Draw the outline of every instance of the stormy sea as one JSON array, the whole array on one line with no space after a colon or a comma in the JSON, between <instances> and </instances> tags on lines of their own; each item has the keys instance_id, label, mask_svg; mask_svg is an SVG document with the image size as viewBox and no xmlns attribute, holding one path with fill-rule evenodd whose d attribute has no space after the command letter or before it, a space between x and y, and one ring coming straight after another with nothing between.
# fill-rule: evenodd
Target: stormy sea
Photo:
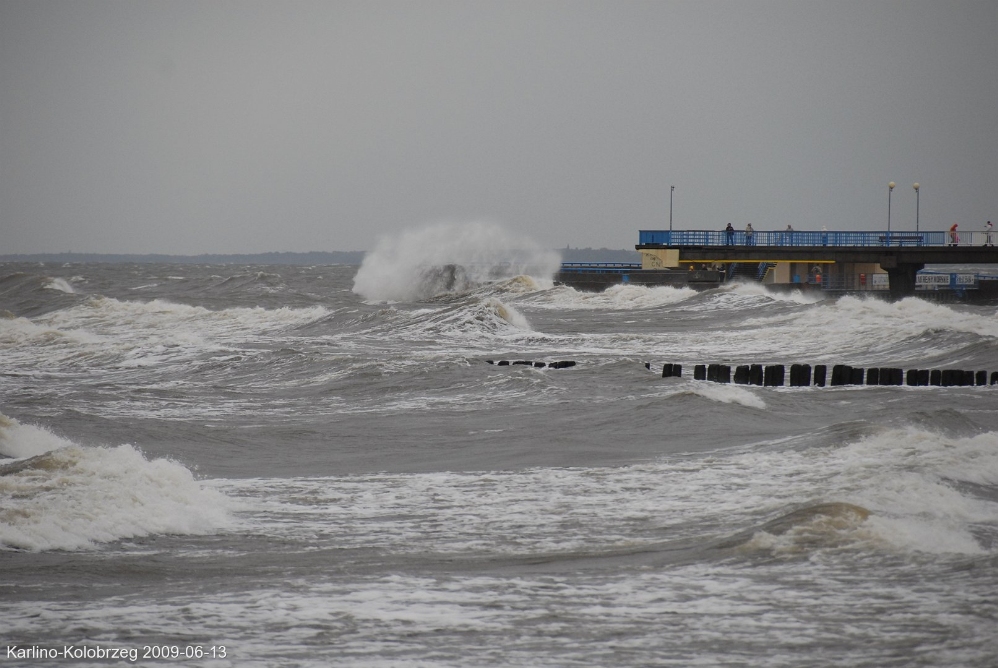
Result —
<instances>
[{"instance_id":1,"label":"stormy sea","mask_svg":"<svg viewBox=\"0 0 998 668\"><path fill-rule=\"evenodd\" d=\"M997 306L776 292L746 282L708 291L625 286L589 294L551 283L557 258L537 250L499 259L492 240L406 238L369 253L362 266L0 263L0 665L314 666L995 666L998 639L998 386L758 387L693 380L694 364L794 364L998 370ZM683 378L662 378L665 363L683 364ZM485 360L532 362L500 367Z\"/></svg>"}]
</instances>

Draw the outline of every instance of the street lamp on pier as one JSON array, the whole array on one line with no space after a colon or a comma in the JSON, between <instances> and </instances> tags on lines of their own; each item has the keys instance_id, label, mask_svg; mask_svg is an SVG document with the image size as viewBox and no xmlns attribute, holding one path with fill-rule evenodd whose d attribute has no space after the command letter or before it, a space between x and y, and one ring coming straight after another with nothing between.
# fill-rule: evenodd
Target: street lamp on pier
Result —
<instances>
[{"instance_id":1,"label":"street lamp on pier","mask_svg":"<svg viewBox=\"0 0 998 668\"><path fill-rule=\"evenodd\" d=\"M890 233L891 217L891 195L893 190L896 185L893 181L888 184L889 191L888 210L888 221L887 232Z\"/></svg>"},{"instance_id":2,"label":"street lamp on pier","mask_svg":"<svg viewBox=\"0 0 998 668\"><path fill-rule=\"evenodd\" d=\"M912 185L916 193L916 232L920 231L919 230L919 202L920 184L916 182Z\"/></svg>"},{"instance_id":3,"label":"street lamp on pier","mask_svg":"<svg viewBox=\"0 0 998 668\"><path fill-rule=\"evenodd\" d=\"M673 197L675 186L670 186L670 223L669 227L670 233L670 244L671 242L671 234L673 223Z\"/></svg>"}]
</instances>

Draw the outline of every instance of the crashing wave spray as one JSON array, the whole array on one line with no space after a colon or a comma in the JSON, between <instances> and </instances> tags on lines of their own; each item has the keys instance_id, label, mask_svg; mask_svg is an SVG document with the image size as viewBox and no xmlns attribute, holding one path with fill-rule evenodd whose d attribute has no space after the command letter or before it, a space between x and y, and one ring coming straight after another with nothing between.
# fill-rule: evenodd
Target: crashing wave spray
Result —
<instances>
[{"instance_id":1,"label":"crashing wave spray","mask_svg":"<svg viewBox=\"0 0 998 668\"><path fill-rule=\"evenodd\" d=\"M131 444L112 447L84 447L34 425L24 425L0 413L0 552L11 549L36 551L86 549L95 545L127 538L166 534L208 534L232 525L228 497L196 480L192 472L179 463L165 459L148 459Z\"/></svg>"},{"instance_id":2,"label":"crashing wave spray","mask_svg":"<svg viewBox=\"0 0 998 668\"><path fill-rule=\"evenodd\" d=\"M558 252L542 249L529 239L512 234L497 224L479 223L441 224L407 232L397 237L382 237L373 251L367 254L355 278L353 291L372 301L419 301L447 292L463 291L484 283L512 278L524 274L550 280L560 263Z\"/></svg>"}]
</instances>

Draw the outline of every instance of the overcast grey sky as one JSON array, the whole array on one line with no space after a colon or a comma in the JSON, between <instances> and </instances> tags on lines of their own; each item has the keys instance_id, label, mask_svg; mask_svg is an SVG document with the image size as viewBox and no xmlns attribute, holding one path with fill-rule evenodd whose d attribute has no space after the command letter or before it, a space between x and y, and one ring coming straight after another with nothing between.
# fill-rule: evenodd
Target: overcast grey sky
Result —
<instances>
[{"instance_id":1,"label":"overcast grey sky","mask_svg":"<svg viewBox=\"0 0 998 668\"><path fill-rule=\"evenodd\" d=\"M986 219L998 219L998 1L845 1L631 2L474 0L381 2L0 0L0 253L46 252L204 253L371 249L379 236L441 221L495 221L548 247L633 247L639 230L668 228L670 184L675 186L674 229L722 229L726 223L760 229L877 229L887 227L888 182L894 180L891 229L915 229L915 180L921 183L921 228L978 230Z\"/></svg>"}]
</instances>

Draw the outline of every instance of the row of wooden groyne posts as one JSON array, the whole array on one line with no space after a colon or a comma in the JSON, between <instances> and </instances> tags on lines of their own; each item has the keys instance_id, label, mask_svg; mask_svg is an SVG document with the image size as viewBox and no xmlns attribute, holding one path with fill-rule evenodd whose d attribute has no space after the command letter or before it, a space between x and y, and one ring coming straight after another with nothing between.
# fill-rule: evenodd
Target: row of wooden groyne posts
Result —
<instances>
[{"instance_id":1,"label":"row of wooden groyne posts","mask_svg":"<svg viewBox=\"0 0 998 668\"><path fill-rule=\"evenodd\" d=\"M512 361L506 360L501 360L497 361L489 359L484 361L489 364L493 364L499 366L529 366L535 368L548 368L557 369L570 368L576 366L576 361L570 361L538 362L533 361L521 360Z\"/></svg>"},{"instance_id":2,"label":"row of wooden groyne posts","mask_svg":"<svg viewBox=\"0 0 998 668\"><path fill-rule=\"evenodd\" d=\"M978 386L998 384L998 371L993 371L989 378L987 370L935 369L910 369L906 372L900 368L877 367L867 369L845 365L833 365L828 379L828 365L792 364L789 370L789 387L826 386L826 380L830 386L860 385L906 386ZM736 366L732 375L732 366L720 364L694 365L694 380L751 385L775 387L785 386L787 377L785 364L765 365L757 364ZM662 377L683 377L682 364L663 364ZM646 368L651 370L651 363L645 363Z\"/></svg>"},{"instance_id":3,"label":"row of wooden groyne posts","mask_svg":"<svg viewBox=\"0 0 998 668\"><path fill-rule=\"evenodd\" d=\"M791 364L789 371L789 387L819 386L875 385L886 386L940 386L944 387L998 385L998 371L992 371L989 377L987 370L937 369L905 369L888 367L863 368L846 365L833 365L829 379L827 365ZM781 387L787 384L786 366L781 364L771 365L752 364L735 366L733 375L731 365L715 364L700 364L694 366L693 380L773 387ZM524 360L511 361L486 359L487 364L501 366L524 366L557 369L576 367L576 361L537 362ZM682 364L665 363L662 370L662 377L684 377ZM651 362L645 364L645 368L651 370Z\"/></svg>"}]
</instances>

